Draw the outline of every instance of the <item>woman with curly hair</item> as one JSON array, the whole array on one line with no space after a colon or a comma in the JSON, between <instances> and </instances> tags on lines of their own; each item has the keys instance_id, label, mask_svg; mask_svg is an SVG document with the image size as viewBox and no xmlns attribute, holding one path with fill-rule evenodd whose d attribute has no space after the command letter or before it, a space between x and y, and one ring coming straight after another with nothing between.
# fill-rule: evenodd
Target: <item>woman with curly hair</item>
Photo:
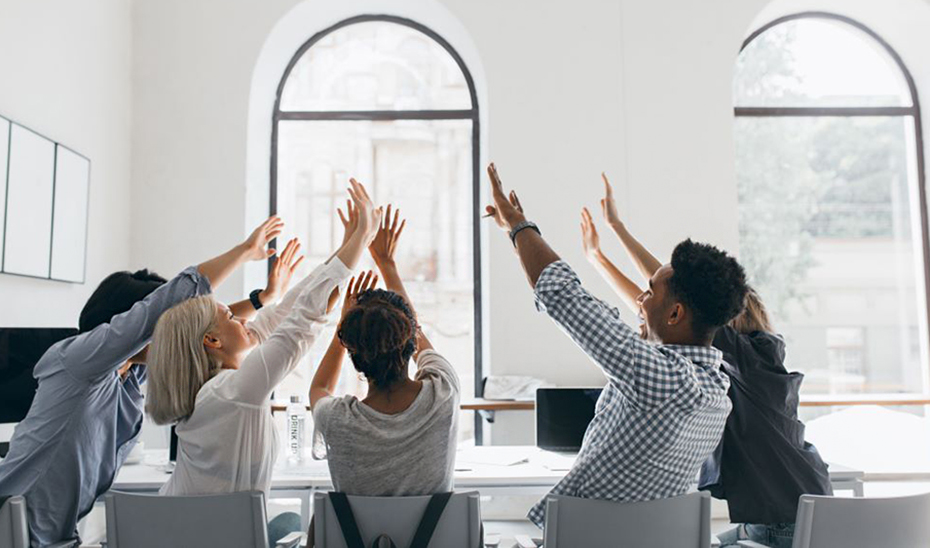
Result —
<instances>
[{"instance_id":1,"label":"woman with curly hair","mask_svg":"<svg viewBox=\"0 0 930 548\"><path fill-rule=\"evenodd\" d=\"M389 290L372 289L377 281L371 272L350 284L337 331L311 383L310 396L316 432L325 442L332 479L336 490L352 495L377 496L427 495L452 490L460 392L459 380L451 364L435 350L419 328L416 316L394 264L394 250L406 222L399 222L399 213L388 207L380 228L369 250ZM368 395L361 400L351 395L337 397L333 395L346 351L357 371L368 380ZM416 375L410 376L410 358L417 363Z\"/></svg>"}]
</instances>

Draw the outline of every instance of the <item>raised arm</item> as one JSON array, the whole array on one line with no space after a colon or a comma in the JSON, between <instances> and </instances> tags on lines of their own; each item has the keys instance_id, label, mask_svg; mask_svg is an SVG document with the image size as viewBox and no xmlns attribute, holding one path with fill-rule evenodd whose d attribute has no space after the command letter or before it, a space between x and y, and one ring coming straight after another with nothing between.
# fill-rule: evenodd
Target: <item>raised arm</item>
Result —
<instances>
[{"instance_id":1,"label":"raised arm","mask_svg":"<svg viewBox=\"0 0 930 548\"><path fill-rule=\"evenodd\" d=\"M393 205L389 204L383 217L378 231L373 241L369 247L369 251L384 280L387 289L401 295L416 316L415 307L406 290L398 271L394 257L399 238L406 224L406 220L399 217L399 209L392 212ZM421 329L417 329L417 347L415 359L421 351L434 348Z\"/></svg>"},{"instance_id":2,"label":"raised arm","mask_svg":"<svg viewBox=\"0 0 930 548\"><path fill-rule=\"evenodd\" d=\"M605 196L600 202L603 215L607 223L618 237L639 271L646 280L650 279L653 275L662 265L627 229L618 214L612 187L605 173L601 173L605 188Z\"/></svg>"},{"instance_id":3,"label":"raised arm","mask_svg":"<svg viewBox=\"0 0 930 548\"><path fill-rule=\"evenodd\" d=\"M317 402L323 398L333 395L339 378L346 351L339 338L338 329L334 334L332 340L317 369L310 386L309 395L311 408L315 407ZM346 313L356 301L358 294L374 287L379 278L370 270L367 274L361 274L356 278L351 279L347 288L341 315L343 318Z\"/></svg>"},{"instance_id":4,"label":"raised arm","mask_svg":"<svg viewBox=\"0 0 930 548\"><path fill-rule=\"evenodd\" d=\"M590 213L587 208L583 208L581 217L582 242L586 257L604 279L608 281L631 311L637 312L639 308L637 299L642 292L640 288L617 267L601 250L599 236Z\"/></svg>"},{"instance_id":5,"label":"raised arm","mask_svg":"<svg viewBox=\"0 0 930 548\"><path fill-rule=\"evenodd\" d=\"M187 299L209 293L225 280L233 270L247 260L263 259L273 252L266 252L265 245L280 232L282 224L275 216L261 224L245 241L219 256L194 267L190 267L134 305L129 311L114 317L109 322L70 340L60 348L62 364L73 375L86 378L112 373L143 348L149 341L157 321L164 311Z\"/></svg>"},{"instance_id":6,"label":"raised arm","mask_svg":"<svg viewBox=\"0 0 930 548\"><path fill-rule=\"evenodd\" d=\"M538 279L543 270L549 265L561 259L545 241L537 230L526 228L518 232L513 242L521 263L531 287L535 287ZM487 216L493 217L497 225L509 234L513 229L526 221L522 206L515 192L511 190L509 197L505 193L495 165L491 163L487 169L490 179L493 204L486 206Z\"/></svg>"},{"instance_id":7,"label":"raised arm","mask_svg":"<svg viewBox=\"0 0 930 548\"><path fill-rule=\"evenodd\" d=\"M304 257L298 255L301 245L297 238L292 238L286 245L284 249L278 256L269 271L266 286L258 295L259 302L262 304L261 311L269 311L287 291L291 279L294 273L303 261ZM229 308L237 318L252 319L258 311L249 298L229 305Z\"/></svg>"}]
</instances>

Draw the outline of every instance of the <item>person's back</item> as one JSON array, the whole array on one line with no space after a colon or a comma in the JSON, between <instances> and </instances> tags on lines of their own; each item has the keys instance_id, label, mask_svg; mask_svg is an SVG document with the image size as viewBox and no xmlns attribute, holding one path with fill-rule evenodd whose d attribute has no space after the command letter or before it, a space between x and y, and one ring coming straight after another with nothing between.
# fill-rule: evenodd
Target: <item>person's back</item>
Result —
<instances>
[{"instance_id":1,"label":"person's back","mask_svg":"<svg viewBox=\"0 0 930 548\"><path fill-rule=\"evenodd\" d=\"M775 535L786 545L790 543L800 494L832 495L827 467L814 446L805 441L804 426L798 419L799 391L804 375L785 369L785 340L773 332L761 301L755 291L749 291L745 310L729 325L718 331L713 345L724 353L723 370L731 380L729 394L733 407L720 445L702 469L700 488L710 490L715 497L727 499L731 521L764 530L766 535L753 540L767 540Z\"/></svg>"},{"instance_id":2,"label":"person's back","mask_svg":"<svg viewBox=\"0 0 930 548\"><path fill-rule=\"evenodd\" d=\"M423 383L419 393L407 408L395 414L382 413L353 396L323 399L314 409L315 430L325 441L329 465L335 489L353 495L376 496L410 496L452 491L453 485L454 459L457 444L460 391L457 375L447 360L434 351L426 350L417 357L418 370L414 379Z\"/></svg>"}]
</instances>

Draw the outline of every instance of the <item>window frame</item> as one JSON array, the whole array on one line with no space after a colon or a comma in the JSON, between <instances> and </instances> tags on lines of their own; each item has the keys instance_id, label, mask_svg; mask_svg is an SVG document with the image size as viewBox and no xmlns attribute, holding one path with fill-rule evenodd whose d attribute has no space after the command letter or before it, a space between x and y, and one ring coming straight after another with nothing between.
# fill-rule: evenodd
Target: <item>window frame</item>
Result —
<instances>
[{"instance_id":1,"label":"window frame","mask_svg":"<svg viewBox=\"0 0 930 548\"><path fill-rule=\"evenodd\" d=\"M474 311L474 397L480 398L483 392L484 371L483 352L482 260L479 208L480 198L480 126L478 97L473 77L462 57L447 40L427 26L407 18L385 14L364 14L344 19L316 33L299 47L287 65L277 86L272 116L272 128L270 158L270 215L277 214L278 189L277 184L278 138L279 121L373 121L420 120L471 120L472 126L472 197L474 205L472 215ZM368 22L384 22L402 25L420 32L442 47L454 60L465 78L472 107L468 109L388 110L293 111L281 111L281 102L283 91L294 68L307 51L327 35L351 25ZM483 437L483 421L476 411L475 416L475 433L476 443L480 444ZM273 265L269 258L268 269Z\"/></svg>"},{"instance_id":2,"label":"window frame","mask_svg":"<svg viewBox=\"0 0 930 548\"><path fill-rule=\"evenodd\" d=\"M900 107L768 107L734 106L734 117L868 117L909 116L913 119L915 140L921 235L920 245L924 278L924 316L930 323L930 224L928 220L924 149L920 103L914 78L896 50L878 34L866 25L850 17L829 12L809 11L779 17L758 28L745 39L740 49L740 55L752 41L773 27L789 22L805 19L816 19L834 21L848 25L866 34L888 54L904 78L911 98L911 106ZM874 404L878 401L894 401L893 405L930 405L930 393L925 385L919 393L909 394L864 394L816 395L803 398L808 406L833 406L842 401L841 405ZM930 344L930 327L922 335ZM929 371L924 371L925 379Z\"/></svg>"}]
</instances>

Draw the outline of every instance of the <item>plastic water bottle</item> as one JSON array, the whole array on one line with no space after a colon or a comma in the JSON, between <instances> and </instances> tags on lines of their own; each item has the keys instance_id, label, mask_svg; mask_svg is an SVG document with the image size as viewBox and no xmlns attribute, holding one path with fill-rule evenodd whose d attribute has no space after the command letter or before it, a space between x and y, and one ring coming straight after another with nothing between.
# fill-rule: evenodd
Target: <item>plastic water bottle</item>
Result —
<instances>
[{"instance_id":1,"label":"plastic water bottle","mask_svg":"<svg viewBox=\"0 0 930 548\"><path fill-rule=\"evenodd\" d=\"M295 464L302 462L305 443L305 433L306 409L301 397L296 395L290 397L290 403L287 408L288 454L288 463Z\"/></svg>"}]
</instances>

